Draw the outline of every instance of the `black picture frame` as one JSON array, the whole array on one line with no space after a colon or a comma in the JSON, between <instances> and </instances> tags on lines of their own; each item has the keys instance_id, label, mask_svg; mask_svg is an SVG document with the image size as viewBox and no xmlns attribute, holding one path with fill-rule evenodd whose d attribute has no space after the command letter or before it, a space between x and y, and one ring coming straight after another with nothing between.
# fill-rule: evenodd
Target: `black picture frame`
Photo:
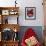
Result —
<instances>
[{"instance_id":1,"label":"black picture frame","mask_svg":"<svg viewBox=\"0 0 46 46\"><path fill-rule=\"evenodd\" d=\"M36 7L25 7L25 20L35 20L36 18Z\"/></svg>"}]
</instances>

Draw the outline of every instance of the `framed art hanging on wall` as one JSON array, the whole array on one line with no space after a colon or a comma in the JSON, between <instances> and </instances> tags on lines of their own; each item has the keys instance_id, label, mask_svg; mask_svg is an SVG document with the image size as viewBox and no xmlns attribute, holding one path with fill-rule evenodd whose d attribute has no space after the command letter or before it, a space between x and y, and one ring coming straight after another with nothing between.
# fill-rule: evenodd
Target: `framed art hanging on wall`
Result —
<instances>
[{"instance_id":1,"label":"framed art hanging on wall","mask_svg":"<svg viewBox=\"0 0 46 46\"><path fill-rule=\"evenodd\" d=\"M25 19L28 20L35 20L36 18L36 8L34 7L25 7Z\"/></svg>"}]
</instances>

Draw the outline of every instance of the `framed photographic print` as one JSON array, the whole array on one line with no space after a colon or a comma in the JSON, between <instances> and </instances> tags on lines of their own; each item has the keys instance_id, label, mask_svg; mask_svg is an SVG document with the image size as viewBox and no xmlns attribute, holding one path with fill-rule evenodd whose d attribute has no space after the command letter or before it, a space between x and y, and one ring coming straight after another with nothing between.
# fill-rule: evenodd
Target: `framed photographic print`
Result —
<instances>
[{"instance_id":1,"label":"framed photographic print","mask_svg":"<svg viewBox=\"0 0 46 46\"><path fill-rule=\"evenodd\" d=\"M35 20L36 18L36 8L34 7L26 7L25 10L25 19L28 20Z\"/></svg>"},{"instance_id":2,"label":"framed photographic print","mask_svg":"<svg viewBox=\"0 0 46 46\"><path fill-rule=\"evenodd\" d=\"M13 9L14 10L10 10L9 13L11 15L16 15L18 12L17 11Z\"/></svg>"},{"instance_id":3,"label":"framed photographic print","mask_svg":"<svg viewBox=\"0 0 46 46\"><path fill-rule=\"evenodd\" d=\"M9 10L2 10L2 15L9 15Z\"/></svg>"}]
</instances>

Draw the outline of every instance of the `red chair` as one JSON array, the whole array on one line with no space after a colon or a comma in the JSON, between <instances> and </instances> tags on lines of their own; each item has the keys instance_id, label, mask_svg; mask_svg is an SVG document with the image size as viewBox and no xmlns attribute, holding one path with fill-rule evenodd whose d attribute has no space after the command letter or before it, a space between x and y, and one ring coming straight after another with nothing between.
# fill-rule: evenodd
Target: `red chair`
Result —
<instances>
[{"instance_id":1,"label":"red chair","mask_svg":"<svg viewBox=\"0 0 46 46\"><path fill-rule=\"evenodd\" d=\"M32 28L31 28L27 29L27 31L25 33L23 38L22 39L21 46L27 46L27 43L26 45L25 40L33 36L37 39L37 36L35 32L34 32ZM41 46L40 42L37 40L38 41L36 45L34 46Z\"/></svg>"}]
</instances>

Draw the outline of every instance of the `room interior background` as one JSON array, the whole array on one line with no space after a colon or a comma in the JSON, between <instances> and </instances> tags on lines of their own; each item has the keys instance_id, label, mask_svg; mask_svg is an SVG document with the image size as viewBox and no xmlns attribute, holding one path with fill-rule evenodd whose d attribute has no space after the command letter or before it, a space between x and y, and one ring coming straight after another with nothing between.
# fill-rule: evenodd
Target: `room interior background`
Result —
<instances>
[{"instance_id":1,"label":"room interior background","mask_svg":"<svg viewBox=\"0 0 46 46\"><path fill-rule=\"evenodd\" d=\"M19 30L21 30L19 34L20 34L20 41L22 37L21 34L23 35L22 31L23 32L25 32L27 28L31 27L32 28L34 29L40 39L41 43L43 40L43 30L44 26L43 28L44 24L44 17L43 13L44 15L43 10L43 4L42 6L43 0L17 0L17 4L18 2L17 7L19 7L19 16L20 14L19 19L19 24L21 27L21 29ZM35 7L36 9L36 19L34 20L25 20L25 7ZM0 7L14 7L15 5L14 1L16 0L0 0ZM15 23L15 17L13 17L13 21L11 21L11 17L12 19L11 15L9 18L8 16L8 21L10 24L10 21L14 23ZM24 27L24 31L23 29ZM41 38L42 38L42 39L41 40Z\"/></svg>"},{"instance_id":2,"label":"room interior background","mask_svg":"<svg viewBox=\"0 0 46 46\"><path fill-rule=\"evenodd\" d=\"M43 10L43 4L42 6L43 0L32 0L34 1L30 0L29 1L25 0L19 0L21 1L17 0L17 4L18 2L17 6L19 7L19 16L20 14L19 18L19 22L20 26L44 26L44 22L43 19L44 21ZM35 7L36 9L36 19L34 20L25 20L25 7ZM11 5L11 7L15 6L15 5L14 1L16 0L8 0L10 1L6 0L0 0L0 7L10 7ZM9 19L10 21L12 17L10 15ZM14 21L13 20L13 22L14 22ZM9 21L9 23L10 23L10 22Z\"/></svg>"}]
</instances>

